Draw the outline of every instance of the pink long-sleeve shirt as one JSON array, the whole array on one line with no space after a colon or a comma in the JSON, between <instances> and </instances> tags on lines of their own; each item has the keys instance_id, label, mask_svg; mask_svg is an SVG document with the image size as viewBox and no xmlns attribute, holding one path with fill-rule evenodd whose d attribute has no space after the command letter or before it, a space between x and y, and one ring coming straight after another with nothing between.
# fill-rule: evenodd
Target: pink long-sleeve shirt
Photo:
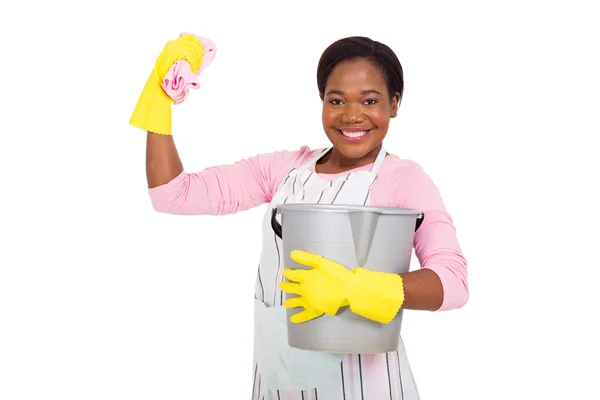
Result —
<instances>
[{"instance_id":1,"label":"pink long-sleeve shirt","mask_svg":"<svg viewBox=\"0 0 600 400\"><path fill-rule=\"evenodd\" d=\"M281 181L292 168L299 167L324 150L303 147L295 151L281 151L254 156L233 164L211 167L196 173L183 172L166 184L148 190L154 209L159 212L184 215L221 215L230 214L262 205L271 201ZM414 239L415 254L422 268L429 268L439 276L443 287L443 302L438 311L460 308L468 301L467 264L459 245L451 216L447 211L437 188L419 164L413 161L401 159L394 155L387 155L378 173L378 178L372 189L370 205L375 206L417 209L424 212L425 218ZM335 179L337 174L319 174L325 179ZM370 169L370 164L355 170Z\"/></svg>"}]
</instances>

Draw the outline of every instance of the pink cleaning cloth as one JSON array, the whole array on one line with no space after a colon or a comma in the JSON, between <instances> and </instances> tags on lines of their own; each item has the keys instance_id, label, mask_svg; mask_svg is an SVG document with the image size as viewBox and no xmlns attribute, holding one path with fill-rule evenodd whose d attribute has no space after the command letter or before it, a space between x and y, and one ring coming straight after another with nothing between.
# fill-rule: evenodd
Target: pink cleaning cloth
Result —
<instances>
[{"instance_id":1,"label":"pink cleaning cloth","mask_svg":"<svg viewBox=\"0 0 600 400\"><path fill-rule=\"evenodd\" d=\"M216 46L210 39L202 37L196 36L201 42L204 52L201 65L196 74L194 74L188 62L184 60L179 60L174 63L165 76L162 86L166 94L177 104L181 103L187 98L190 89L199 89L198 75L210 65L216 54ZM180 36L186 34L181 32Z\"/></svg>"}]
</instances>

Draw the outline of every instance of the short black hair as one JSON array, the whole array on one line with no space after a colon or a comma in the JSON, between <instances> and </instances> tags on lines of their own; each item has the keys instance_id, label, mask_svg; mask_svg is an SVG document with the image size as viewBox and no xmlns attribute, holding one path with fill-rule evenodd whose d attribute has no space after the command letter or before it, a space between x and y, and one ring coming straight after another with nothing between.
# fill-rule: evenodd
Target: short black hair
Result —
<instances>
[{"instance_id":1,"label":"short black hair","mask_svg":"<svg viewBox=\"0 0 600 400\"><path fill-rule=\"evenodd\" d=\"M320 96L323 100L327 79L337 64L346 61L353 61L359 59L365 59L372 63L381 72L386 83L387 89L391 100L395 93L399 92L402 98L404 88L403 71L401 64L398 58L391 48L384 44L366 37L356 36L341 39L331 44L323 53L320 58L317 69L317 83Z\"/></svg>"}]
</instances>

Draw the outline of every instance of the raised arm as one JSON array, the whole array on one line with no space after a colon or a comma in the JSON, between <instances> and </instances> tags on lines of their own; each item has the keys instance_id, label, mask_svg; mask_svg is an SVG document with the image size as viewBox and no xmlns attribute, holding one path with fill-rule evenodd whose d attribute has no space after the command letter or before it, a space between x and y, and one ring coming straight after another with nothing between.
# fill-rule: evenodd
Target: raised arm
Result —
<instances>
[{"instance_id":1,"label":"raised arm","mask_svg":"<svg viewBox=\"0 0 600 400\"><path fill-rule=\"evenodd\" d=\"M234 164L210 168L197 173L185 173L172 136L172 104L175 99L182 102L185 97L185 85L178 85L179 91L167 82L173 80L166 78L168 73L177 74L183 81L194 80L198 75L210 62L214 56L214 45L210 40L189 34L182 34L178 39L168 41L155 62L155 66L147 80L129 122L132 125L147 132L146 161L146 170L148 186L153 206L159 212L178 214L230 214L262 204L270 200L282 177L297 161L310 152L307 147L295 152L284 151L252 157Z\"/></svg>"}]
</instances>

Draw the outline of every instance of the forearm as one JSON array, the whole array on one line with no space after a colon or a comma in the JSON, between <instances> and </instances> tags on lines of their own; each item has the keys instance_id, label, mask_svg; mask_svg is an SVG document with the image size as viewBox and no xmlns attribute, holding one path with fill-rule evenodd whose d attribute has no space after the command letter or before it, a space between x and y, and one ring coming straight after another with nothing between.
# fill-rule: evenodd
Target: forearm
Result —
<instances>
[{"instance_id":1,"label":"forearm","mask_svg":"<svg viewBox=\"0 0 600 400\"><path fill-rule=\"evenodd\" d=\"M427 269L422 269L404 274L398 274L374 271L362 268L356 268L350 276L346 300L341 304L350 306L351 311L366 318L385 324L390 322L401 309L427 310L435 311L443 304L443 292L442 283L434 271Z\"/></svg>"},{"instance_id":2,"label":"forearm","mask_svg":"<svg viewBox=\"0 0 600 400\"><path fill-rule=\"evenodd\" d=\"M183 166L177 151L172 135L165 135L148 132L147 135L146 158L146 171L148 187L153 188L167 183L171 181L183 171Z\"/></svg>"},{"instance_id":3,"label":"forearm","mask_svg":"<svg viewBox=\"0 0 600 400\"><path fill-rule=\"evenodd\" d=\"M402 277L404 292L404 302L402 306L403 309L424 310L434 311L439 309L443 302L444 298L442 282L437 274L433 271L425 268L399 275Z\"/></svg>"}]
</instances>

